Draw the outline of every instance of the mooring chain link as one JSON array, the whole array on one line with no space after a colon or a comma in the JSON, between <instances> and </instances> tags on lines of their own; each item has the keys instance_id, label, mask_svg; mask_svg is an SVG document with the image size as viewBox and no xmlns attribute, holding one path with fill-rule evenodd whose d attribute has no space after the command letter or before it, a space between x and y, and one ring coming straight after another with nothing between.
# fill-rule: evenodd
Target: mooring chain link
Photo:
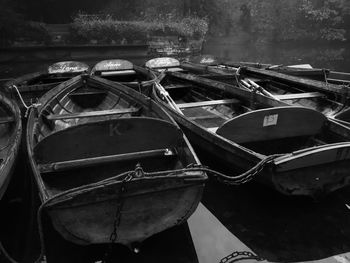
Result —
<instances>
[{"instance_id":1,"label":"mooring chain link","mask_svg":"<svg viewBox=\"0 0 350 263\"><path fill-rule=\"evenodd\" d=\"M264 259L253 253L248 251L236 251L221 259L219 263L228 263L239 262L237 261L252 259L258 261L263 261Z\"/></svg>"},{"instance_id":2,"label":"mooring chain link","mask_svg":"<svg viewBox=\"0 0 350 263\"><path fill-rule=\"evenodd\" d=\"M121 182L121 189L118 196L114 219L113 224L113 229L111 233L109 238L110 242L110 245L108 249L105 254L103 262L107 262L107 259L111 253L113 246L116 242L118 237L118 228L120 223L121 215L121 211L123 207L124 202L123 195L125 192L125 183L130 181L133 177L133 173L129 173Z\"/></svg>"}]
</instances>

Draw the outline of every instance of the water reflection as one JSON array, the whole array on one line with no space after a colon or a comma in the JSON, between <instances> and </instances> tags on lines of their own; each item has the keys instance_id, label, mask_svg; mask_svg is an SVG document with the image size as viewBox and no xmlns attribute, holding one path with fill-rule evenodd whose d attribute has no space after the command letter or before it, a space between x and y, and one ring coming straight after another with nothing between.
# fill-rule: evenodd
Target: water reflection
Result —
<instances>
[{"instance_id":1,"label":"water reflection","mask_svg":"<svg viewBox=\"0 0 350 263\"><path fill-rule=\"evenodd\" d=\"M227 186L213 182L208 184L202 202L220 221L227 229L261 257L274 262L289 262L314 260L328 257L350 251L350 229L348 225L350 218L350 210L344 205L350 202L349 188L336 193L317 203L305 198L289 198L259 184L253 183L237 187Z\"/></svg>"},{"instance_id":2,"label":"water reflection","mask_svg":"<svg viewBox=\"0 0 350 263\"><path fill-rule=\"evenodd\" d=\"M263 43L259 43L253 42L248 39L237 38L233 37L228 37L226 38L214 38L208 39L204 46L203 53L214 55L225 60L254 62L265 63L290 65L293 64L310 64L314 67L325 68L341 71L350 71L350 51L346 44L342 45L327 45L317 46L313 43L296 44L290 43L279 44Z\"/></svg>"}]
</instances>

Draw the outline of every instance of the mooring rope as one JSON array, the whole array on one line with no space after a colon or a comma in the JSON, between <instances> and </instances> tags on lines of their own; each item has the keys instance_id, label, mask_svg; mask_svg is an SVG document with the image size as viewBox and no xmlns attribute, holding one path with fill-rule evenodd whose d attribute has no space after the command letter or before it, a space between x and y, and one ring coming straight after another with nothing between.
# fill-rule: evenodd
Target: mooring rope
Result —
<instances>
[{"instance_id":1,"label":"mooring rope","mask_svg":"<svg viewBox=\"0 0 350 263\"><path fill-rule=\"evenodd\" d=\"M32 108L36 108L42 104L38 103L34 103L28 106L25 102L17 86L16 85L12 85L12 86L15 90L22 104L25 108L26 109L25 116L26 117L27 117L30 109Z\"/></svg>"}]
</instances>

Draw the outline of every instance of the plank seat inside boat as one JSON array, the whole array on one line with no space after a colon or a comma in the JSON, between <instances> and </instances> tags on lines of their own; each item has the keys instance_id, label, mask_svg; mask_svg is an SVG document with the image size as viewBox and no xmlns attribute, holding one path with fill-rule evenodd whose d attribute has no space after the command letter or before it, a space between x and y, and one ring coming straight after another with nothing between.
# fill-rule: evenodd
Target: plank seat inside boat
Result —
<instances>
[{"instance_id":1,"label":"plank seat inside boat","mask_svg":"<svg viewBox=\"0 0 350 263\"><path fill-rule=\"evenodd\" d=\"M291 94L275 95L275 97L281 100L288 100L299 99L314 98L321 97L325 97L325 94L324 94L317 92L311 92L307 93L295 93Z\"/></svg>"},{"instance_id":2,"label":"plank seat inside boat","mask_svg":"<svg viewBox=\"0 0 350 263\"><path fill-rule=\"evenodd\" d=\"M8 116L4 117L0 117L0 124L4 124L14 122L15 120L16 119L12 116Z\"/></svg>"},{"instance_id":3,"label":"plank seat inside boat","mask_svg":"<svg viewBox=\"0 0 350 263\"><path fill-rule=\"evenodd\" d=\"M45 117L49 120L60 120L66 119L87 118L95 117L108 116L115 115L130 114L134 114L136 113L141 109L132 107L131 108L117 109L104 110L100 111L84 112L77 113L59 114L50 114Z\"/></svg>"},{"instance_id":4,"label":"plank seat inside boat","mask_svg":"<svg viewBox=\"0 0 350 263\"><path fill-rule=\"evenodd\" d=\"M39 169L41 173L45 173L63 171L69 169L77 168L81 168L103 164L113 162L117 162L126 161L162 156L171 157L176 155L175 150L167 149L159 149L144 151L135 152L104 156L94 157L67 161L61 162L57 162L46 164L39 165Z\"/></svg>"},{"instance_id":5,"label":"plank seat inside boat","mask_svg":"<svg viewBox=\"0 0 350 263\"><path fill-rule=\"evenodd\" d=\"M124 70L108 71L104 71L100 73L100 76L104 77L107 76L122 76L131 75L135 75L137 74L135 70L131 70L132 69L128 70Z\"/></svg>"},{"instance_id":6,"label":"plank seat inside boat","mask_svg":"<svg viewBox=\"0 0 350 263\"><path fill-rule=\"evenodd\" d=\"M218 129L216 133L237 143L247 143L267 141L289 138L307 136L312 136L321 133L322 130L327 120L325 116L319 112L307 108L297 107L278 107L254 111L243 114L226 122Z\"/></svg>"},{"instance_id":7,"label":"plank seat inside boat","mask_svg":"<svg viewBox=\"0 0 350 263\"><path fill-rule=\"evenodd\" d=\"M105 91L100 91L96 90L98 91L90 91L78 92L74 92L69 94L69 97L82 96L90 96L103 95L107 95L107 92Z\"/></svg>"},{"instance_id":8,"label":"plank seat inside boat","mask_svg":"<svg viewBox=\"0 0 350 263\"><path fill-rule=\"evenodd\" d=\"M177 104L177 106L181 109L192 108L208 106L212 106L228 104L236 104L240 103L240 101L236 99L226 99L224 100L211 100L207 101L193 102Z\"/></svg>"},{"instance_id":9,"label":"plank seat inside boat","mask_svg":"<svg viewBox=\"0 0 350 263\"><path fill-rule=\"evenodd\" d=\"M192 88L193 86L189 84L172 84L170 85L166 85L163 87L167 90L176 89L188 88Z\"/></svg>"},{"instance_id":10,"label":"plank seat inside boat","mask_svg":"<svg viewBox=\"0 0 350 263\"><path fill-rule=\"evenodd\" d=\"M178 127L173 124L163 120L146 117L131 117L129 118L122 118L115 120L108 120L86 123L55 132L41 140L35 147L34 151L37 158L37 163L43 165L55 163L64 163L61 165L84 165L89 162L97 164L100 162L125 161L132 159L138 161L145 157L152 157L163 156L160 158L168 158L175 155L175 150L182 138L182 134ZM158 133L161 129L162 133Z\"/></svg>"}]
</instances>

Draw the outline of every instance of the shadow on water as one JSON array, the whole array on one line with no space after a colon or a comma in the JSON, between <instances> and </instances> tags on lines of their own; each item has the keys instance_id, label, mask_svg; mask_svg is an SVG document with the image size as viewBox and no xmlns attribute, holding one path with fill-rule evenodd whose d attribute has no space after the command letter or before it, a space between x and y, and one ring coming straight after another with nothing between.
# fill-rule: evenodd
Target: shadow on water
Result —
<instances>
[{"instance_id":1,"label":"shadow on water","mask_svg":"<svg viewBox=\"0 0 350 263\"><path fill-rule=\"evenodd\" d=\"M325 258L350 251L350 229L348 225L350 221L350 210L344 205L350 202L349 188L331 195L317 203L307 198L289 198L280 194L273 190L256 183L251 183L237 187L223 185L212 181L207 186L202 202L221 222L232 233L261 257L274 262L290 262L315 260Z\"/></svg>"},{"instance_id":2,"label":"shadow on water","mask_svg":"<svg viewBox=\"0 0 350 263\"><path fill-rule=\"evenodd\" d=\"M139 253L135 253L125 246L116 244L112 246L106 245L79 246L66 241L54 230L52 226L46 218L45 229L45 234L46 256L47 262L54 263L59 263L64 262L71 263L82 262L86 263L93 262L100 262L105 259L109 262L146 263L151 262L158 263L163 262L176 263L180 262L187 263L194 263L198 262L191 238L189 232L187 223L172 228L157 234L144 241L140 247Z\"/></svg>"}]
</instances>

